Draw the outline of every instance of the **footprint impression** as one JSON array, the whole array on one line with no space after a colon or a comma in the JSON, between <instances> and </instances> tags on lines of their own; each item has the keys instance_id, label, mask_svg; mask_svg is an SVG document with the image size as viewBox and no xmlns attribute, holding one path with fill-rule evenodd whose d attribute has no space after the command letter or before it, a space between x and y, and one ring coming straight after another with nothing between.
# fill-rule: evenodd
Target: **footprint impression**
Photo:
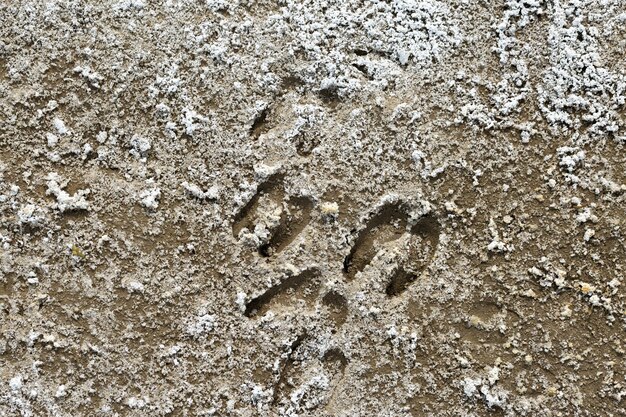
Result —
<instances>
[{"instance_id":1,"label":"footprint impression","mask_svg":"<svg viewBox=\"0 0 626 417\"><path fill-rule=\"evenodd\" d=\"M398 240L408 233L409 242L408 246L409 252L406 257L407 261L405 265L400 265L388 280L385 293L389 296L396 296L401 294L419 277L434 255L439 239L440 230L438 222L434 214L429 213L419 218L413 225L409 225L409 217L407 207L401 202L394 202L386 205L370 218L358 235L349 253L344 259L343 270L347 280L353 280L357 274L365 269L385 244Z\"/></svg>"},{"instance_id":2,"label":"footprint impression","mask_svg":"<svg viewBox=\"0 0 626 417\"><path fill-rule=\"evenodd\" d=\"M403 255L404 260L387 279L386 294L390 297L399 296L419 277L433 257L439 240L439 224L434 214L427 214L416 220L410 218L407 204L399 201L385 205L369 218L358 234L342 265L345 279L352 282L370 264L382 247L403 237L408 240L408 254ZM273 393L271 405L287 412L295 406L294 395L308 391L301 388L316 389L309 384L319 375L320 368L329 377L327 382L329 395L323 399L327 405L333 402L336 389L340 385L349 361L341 349L337 347L329 347L322 352L312 333L306 330L283 348L279 369L272 375ZM314 268L295 274L284 276L278 283L252 299L246 304L244 315L251 319L258 319L270 311L277 315L311 315L321 307L324 318L332 334L336 334L349 317L348 300L337 291L325 289L320 271ZM275 176L266 181L236 219L232 230L237 237L242 229L256 230L255 215L263 201L278 205L284 201L284 209L270 234L257 248L261 256L270 256L284 250L310 222L313 203L304 197L293 197L285 200L281 176ZM309 410L322 405L300 398Z\"/></svg>"},{"instance_id":3,"label":"footprint impression","mask_svg":"<svg viewBox=\"0 0 626 417\"><path fill-rule=\"evenodd\" d=\"M308 269L296 275L288 276L246 304L244 316L254 319L263 316L270 311L277 315L310 315L315 311L315 304L321 297L321 303L334 333L343 325L348 315L347 302L343 296L332 290L322 296L323 288L320 271L316 269ZM277 372L272 375L273 394L271 405L286 410L293 406L292 393L300 387L306 386L308 381L318 375L320 369L324 370L324 375L329 376L327 382L330 386L331 396L337 386L341 383L348 360L339 348L333 347L321 352L315 338L306 330L293 339L289 345L285 346Z\"/></svg>"},{"instance_id":4,"label":"footprint impression","mask_svg":"<svg viewBox=\"0 0 626 417\"><path fill-rule=\"evenodd\" d=\"M269 257L282 251L298 236L310 221L313 207L313 201L307 197L299 196L286 196L283 185L283 174L274 174L259 186L256 193L237 215L233 225L233 236L238 237L244 228L258 236L257 247L259 254L265 257Z\"/></svg>"}]
</instances>

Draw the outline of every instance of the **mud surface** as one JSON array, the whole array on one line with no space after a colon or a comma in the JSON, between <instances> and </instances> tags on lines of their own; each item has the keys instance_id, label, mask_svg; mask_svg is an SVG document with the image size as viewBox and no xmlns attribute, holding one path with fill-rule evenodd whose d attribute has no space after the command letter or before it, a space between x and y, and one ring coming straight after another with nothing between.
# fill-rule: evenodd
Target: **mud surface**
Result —
<instances>
[{"instance_id":1,"label":"mud surface","mask_svg":"<svg viewBox=\"0 0 626 417\"><path fill-rule=\"evenodd\" d=\"M0 11L0 416L617 416L626 414L626 242L626 4L620 0L518 1L329 1L315 0L245 1L2 1Z\"/></svg>"}]
</instances>

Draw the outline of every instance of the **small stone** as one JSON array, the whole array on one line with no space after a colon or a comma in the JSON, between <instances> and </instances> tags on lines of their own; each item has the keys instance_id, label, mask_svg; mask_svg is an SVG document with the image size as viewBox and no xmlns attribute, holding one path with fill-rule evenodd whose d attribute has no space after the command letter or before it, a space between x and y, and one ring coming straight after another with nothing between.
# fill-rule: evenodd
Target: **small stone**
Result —
<instances>
[{"instance_id":1,"label":"small stone","mask_svg":"<svg viewBox=\"0 0 626 417\"><path fill-rule=\"evenodd\" d=\"M572 311L570 307L570 305L565 305L561 311L560 316L565 319L566 318L570 318L572 315Z\"/></svg>"},{"instance_id":2,"label":"small stone","mask_svg":"<svg viewBox=\"0 0 626 417\"><path fill-rule=\"evenodd\" d=\"M339 207L337 203L333 202L325 202L321 204L320 209L323 215L331 217L337 217L339 212Z\"/></svg>"},{"instance_id":3,"label":"small stone","mask_svg":"<svg viewBox=\"0 0 626 417\"><path fill-rule=\"evenodd\" d=\"M589 284L584 282L580 284L580 289L583 294L587 294L593 291L594 287Z\"/></svg>"}]
</instances>

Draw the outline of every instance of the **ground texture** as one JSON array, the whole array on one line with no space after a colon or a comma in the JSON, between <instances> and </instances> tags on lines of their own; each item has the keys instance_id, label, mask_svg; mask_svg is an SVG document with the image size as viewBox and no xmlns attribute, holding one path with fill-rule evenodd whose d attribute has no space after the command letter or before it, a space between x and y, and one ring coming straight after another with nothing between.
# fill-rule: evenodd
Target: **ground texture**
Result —
<instances>
[{"instance_id":1,"label":"ground texture","mask_svg":"<svg viewBox=\"0 0 626 417\"><path fill-rule=\"evenodd\" d=\"M0 4L0 416L622 416L626 414L626 2L618 0L504 1L435 0L35 1L20 0Z\"/></svg>"}]
</instances>

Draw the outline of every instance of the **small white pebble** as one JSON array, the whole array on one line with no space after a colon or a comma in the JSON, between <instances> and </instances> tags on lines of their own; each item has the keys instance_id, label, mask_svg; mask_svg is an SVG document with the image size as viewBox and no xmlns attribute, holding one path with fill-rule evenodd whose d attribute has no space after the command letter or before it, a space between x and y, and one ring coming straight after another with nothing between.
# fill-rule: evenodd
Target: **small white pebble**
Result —
<instances>
[{"instance_id":1,"label":"small white pebble","mask_svg":"<svg viewBox=\"0 0 626 417\"><path fill-rule=\"evenodd\" d=\"M145 207L153 210L157 209L159 204L158 200L160 199L161 193L159 188L155 188L150 190L145 190L140 193L140 197L141 199L140 203Z\"/></svg>"},{"instance_id":2,"label":"small white pebble","mask_svg":"<svg viewBox=\"0 0 626 417\"><path fill-rule=\"evenodd\" d=\"M323 202L320 207L321 211L324 215L332 217L336 217L337 216L339 211L339 207L337 203L333 202Z\"/></svg>"},{"instance_id":3,"label":"small white pebble","mask_svg":"<svg viewBox=\"0 0 626 417\"><path fill-rule=\"evenodd\" d=\"M53 124L59 135L65 135L69 133L69 130L66 126L63 120L59 119L60 118L56 118L53 120Z\"/></svg>"},{"instance_id":4,"label":"small white pebble","mask_svg":"<svg viewBox=\"0 0 626 417\"><path fill-rule=\"evenodd\" d=\"M572 316L572 311L569 305L565 305L562 310L560 314L561 317L564 318L568 318Z\"/></svg>"},{"instance_id":5,"label":"small white pebble","mask_svg":"<svg viewBox=\"0 0 626 417\"><path fill-rule=\"evenodd\" d=\"M10 379L9 383L9 387L14 391L20 390L22 386L22 379L21 375L18 375Z\"/></svg>"},{"instance_id":6,"label":"small white pebble","mask_svg":"<svg viewBox=\"0 0 626 417\"><path fill-rule=\"evenodd\" d=\"M54 147L58 142L58 137L55 135L51 133L46 133L47 145L50 147Z\"/></svg>"}]
</instances>

